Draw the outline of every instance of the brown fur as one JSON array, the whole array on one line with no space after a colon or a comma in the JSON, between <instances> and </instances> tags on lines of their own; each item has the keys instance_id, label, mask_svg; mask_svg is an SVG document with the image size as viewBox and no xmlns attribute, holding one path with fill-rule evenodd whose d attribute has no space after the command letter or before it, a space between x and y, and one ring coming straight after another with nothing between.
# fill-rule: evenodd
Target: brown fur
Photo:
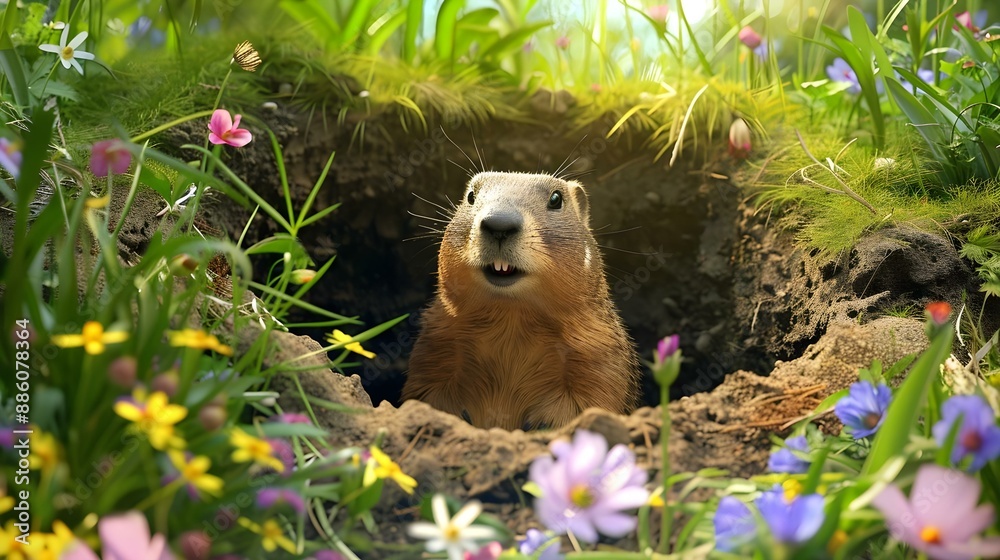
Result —
<instances>
[{"instance_id":1,"label":"brown fur","mask_svg":"<svg viewBox=\"0 0 1000 560\"><path fill-rule=\"evenodd\" d=\"M410 358L408 378L403 391L403 399L419 399L445 411L466 417L476 426L512 429L527 426L558 426L566 423L590 406L626 414L634 407L638 390L638 360L633 345L611 301L600 253L589 227L589 207L586 193L579 183L538 174L488 172L475 175L468 184L476 199L471 206L463 197L445 231L438 259L438 293L422 322L422 330ZM518 211L525 219L523 231L502 242L481 233L480 219L495 211ZM483 267L500 257L525 274L511 286L497 287L489 282ZM547 209L548 199L556 189L564 195L562 209Z\"/></svg>"}]
</instances>

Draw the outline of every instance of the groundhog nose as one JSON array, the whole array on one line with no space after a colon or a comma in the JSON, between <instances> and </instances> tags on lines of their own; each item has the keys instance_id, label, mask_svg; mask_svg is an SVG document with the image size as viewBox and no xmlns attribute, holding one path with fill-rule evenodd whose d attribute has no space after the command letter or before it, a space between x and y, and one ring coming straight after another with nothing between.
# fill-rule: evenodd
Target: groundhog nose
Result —
<instances>
[{"instance_id":1,"label":"groundhog nose","mask_svg":"<svg viewBox=\"0 0 1000 560\"><path fill-rule=\"evenodd\" d=\"M482 219L480 226L484 232L491 235L497 239L502 240L520 232L523 226L523 218L520 213L510 211L492 212Z\"/></svg>"}]
</instances>

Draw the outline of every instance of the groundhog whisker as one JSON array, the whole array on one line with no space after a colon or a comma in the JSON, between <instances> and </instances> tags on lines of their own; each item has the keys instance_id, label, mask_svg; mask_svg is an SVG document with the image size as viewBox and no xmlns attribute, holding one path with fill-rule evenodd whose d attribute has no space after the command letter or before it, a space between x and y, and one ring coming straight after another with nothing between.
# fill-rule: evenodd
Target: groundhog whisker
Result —
<instances>
[{"instance_id":1,"label":"groundhog whisker","mask_svg":"<svg viewBox=\"0 0 1000 560\"><path fill-rule=\"evenodd\" d=\"M474 176L474 170L466 168L462 165L448 157L447 161L465 172L468 177L471 178Z\"/></svg>"},{"instance_id":2,"label":"groundhog whisker","mask_svg":"<svg viewBox=\"0 0 1000 560\"><path fill-rule=\"evenodd\" d=\"M412 216L420 219L424 219L433 222L447 224L449 220L445 219L443 220L432 217L414 213L415 212L408 211L407 213Z\"/></svg>"},{"instance_id":3,"label":"groundhog whisker","mask_svg":"<svg viewBox=\"0 0 1000 560\"><path fill-rule=\"evenodd\" d=\"M415 193L411 193L413 196L438 208L443 212L442 216L447 220L451 219L455 208L453 203L449 199L449 203L452 205L451 209L444 207L444 206L426 199Z\"/></svg>"},{"instance_id":4,"label":"groundhog whisker","mask_svg":"<svg viewBox=\"0 0 1000 560\"><path fill-rule=\"evenodd\" d=\"M650 252L641 252L631 251L623 249L607 246L601 245L597 245L602 249L607 250L611 250L634 255L643 256L653 256L658 253L654 251Z\"/></svg>"},{"instance_id":5,"label":"groundhog whisker","mask_svg":"<svg viewBox=\"0 0 1000 560\"><path fill-rule=\"evenodd\" d=\"M447 132L445 132L443 127L440 127L445 136L445 138L463 154L470 163L473 169L477 168L476 167L475 163L469 155L456 143L448 136ZM468 170L461 166L459 166L469 174L470 178L474 175ZM478 154L478 148L477 151Z\"/></svg>"},{"instance_id":6,"label":"groundhog whisker","mask_svg":"<svg viewBox=\"0 0 1000 560\"><path fill-rule=\"evenodd\" d=\"M605 232L600 232L599 230L605 227L610 227L610 224L591 232L596 236L601 236L618 234L637 230L641 229L641 226L637 226L625 229L615 231Z\"/></svg>"},{"instance_id":7,"label":"groundhog whisker","mask_svg":"<svg viewBox=\"0 0 1000 560\"><path fill-rule=\"evenodd\" d=\"M585 134L577 143L553 174L555 178L563 179L561 173L568 169L579 160L579 157L575 158L567 166L567 163L573 155L579 148L586 139L588 135Z\"/></svg>"},{"instance_id":8,"label":"groundhog whisker","mask_svg":"<svg viewBox=\"0 0 1000 560\"><path fill-rule=\"evenodd\" d=\"M478 147L474 134L473 133L472 138L474 148L478 156L480 163L480 172L487 172L486 167L484 161L483 154Z\"/></svg>"}]
</instances>

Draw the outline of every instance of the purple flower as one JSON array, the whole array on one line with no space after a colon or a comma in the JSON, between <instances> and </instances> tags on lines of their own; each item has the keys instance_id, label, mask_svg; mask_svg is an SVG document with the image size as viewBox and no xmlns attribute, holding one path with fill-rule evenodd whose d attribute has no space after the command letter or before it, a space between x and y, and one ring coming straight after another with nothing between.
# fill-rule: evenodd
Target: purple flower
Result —
<instances>
[{"instance_id":1,"label":"purple flower","mask_svg":"<svg viewBox=\"0 0 1000 560\"><path fill-rule=\"evenodd\" d=\"M263 509L268 509L277 505L289 505L300 515L305 514L305 504L303 498L296 492L290 489L276 488L266 488L261 490L257 494L256 503L258 508Z\"/></svg>"},{"instance_id":2,"label":"purple flower","mask_svg":"<svg viewBox=\"0 0 1000 560\"><path fill-rule=\"evenodd\" d=\"M537 529L528 529L525 538L518 543L518 552L523 555L532 555L541 550L538 560L558 560L563 558L559 551L559 543L558 539L551 538L541 531Z\"/></svg>"},{"instance_id":3,"label":"purple flower","mask_svg":"<svg viewBox=\"0 0 1000 560\"><path fill-rule=\"evenodd\" d=\"M834 60L832 64L826 68L828 77L833 81L847 83L851 85L846 90L853 94L861 93L861 87L856 74L847 62L843 59L838 57Z\"/></svg>"},{"instance_id":4,"label":"purple flower","mask_svg":"<svg viewBox=\"0 0 1000 560\"><path fill-rule=\"evenodd\" d=\"M19 143L13 142L6 138L0 137L0 165L16 180L19 176L20 168L23 158Z\"/></svg>"},{"instance_id":5,"label":"purple flower","mask_svg":"<svg viewBox=\"0 0 1000 560\"><path fill-rule=\"evenodd\" d=\"M824 522L823 497L818 494L801 495L788 499L784 491L780 485L776 485L773 489L763 494L754 502L773 536L782 543L791 544L800 544L814 536Z\"/></svg>"},{"instance_id":6,"label":"purple flower","mask_svg":"<svg viewBox=\"0 0 1000 560\"><path fill-rule=\"evenodd\" d=\"M808 452L809 448L808 443L805 436L795 436L785 440L786 447L774 451L769 458L768 469L773 472L782 472L786 473L799 474L807 472L810 465L809 461L802 459L794 454L792 450L803 452Z\"/></svg>"},{"instance_id":7,"label":"purple flower","mask_svg":"<svg viewBox=\"0 0 1000 560\"><path fill-rule=\"evenodd\" d=\"M656 355L660 362L664 362L668 358L675 354L679 347L679 335L674 334L663 338L657 343Z\"/></svg>"},{"instance_id":8,"label":"purple flower","mask_svg":"<svg viewBox=\"0 0 1000 560\"><path fill-rule=\"evenodd\" d=\"M572 442L560 441L553 442L550 447L554 457L544 456L535 460L530 467L529 479L541 489L542 496L536 500L536 512L543 523L558 535L571 531L581 540L590 543L596 542L599 533L612 537L622 537L636 528L637 518L622 512L643 506L650 496L643 486L648 478L646 472L636 466L634 453L621 443L608 450L607 443L603 436L584 430L577 430Z\"/></svg>"},{"instance_id":9,"label":"purple flower","mask_svg":"<svg viewBox=\"0 0 1000 560\"><path fill-rule=\"evenodd\" d=\"M284 466L282 473L286 476L292 473L296 466L295 453L290 443L283 439L269 438L265 440L272 446L273 456L280 460Z\"/></svg>"},{"instance_id":10,"label":"purple flower","mask_svg":"<svg viewBox=\"0 0 1000 560\"><path fill-rule=\"evenodd\" d=\"M15 439L13 432L13 427L5 426L0 427L0 448L8 449L12 449L14 444Z\"/></svg>"},{"instance_id":11,"label":"purple flower","mask_svg":"<svg viewBox=\"0 0 1000 560\"><path fill-rule=\"evenodd\" d=\"M977 507L981 488L979 481L958 471L931 464L925 464L917 472L908 500L897 486L889 485L872 501L873 505L882 512L888 529L894 538L935 559L970 560L978 556L991 558L1000 555L1000 537L972 538L993 524L995 516L993 505L985 504Z\"/></svg>"},{"instance_id":12,"label":"purple flower","mask_svg":"<svg viewBox=\"0 0 1000 560\"><path fill-rule=\"evenodd\" d=\"M312 425L312 421L307 415L298 413L283 413L273 416L270 420L274 422L286 424L303 424Z\"/></svg>"},{"instance_id":13,"label":"purple flower","mask_svg":"<svg viewBox=\"0 0 1000 560\"><path fill-rule=\"evenodd\" d=\"M720 551L731 552L740 546L752 540L756 534L756 523L750 510L743 502L732 496L726 496L721 499L713 519L715 534L715 548Z\"/></svg>"},{"instance_id":14,"label":"purple flower","mask_svg":"<svg viewBox=\"0 0 1000 560\"><path fill-rule=\"evenodd\" d=\"M960 421L951 455L952 464L957 465L965 458L971 454L972 460L968 468L974 472L982 468L986 463L1000 456L1000 428L996 424L994 411L982 397L977 395L957 395L950 398L942 405L941 411L942 419L931 428L938 445L943 446L956 423Z\"/></svg>"},{"instance_id":15,"label":"purple flower","mask_svg":"<svg viewBox=\"0 0 1000 560\"><path fill-rule=\"evenodd\" d=\"M858 439L870 436L876 432L883 423L885 414L892 398L891 390L882 382L877 387L868 381L861 381L851 385L848 395L840 399L836 404L834 410L836 415L844 425L850 427L853 438Z\"/></svg>"},{"instance_id":16,"label":"purple flower","mask_svg":"<svg viewBox=\"0 0 1000 560\"><path fill-rule=\"evenodd\" d=\"M314 560L345 560L345 557L340 553L335 551L329 550L324 550L316 552L313 556Z\"/></svg>"}]
</instances>

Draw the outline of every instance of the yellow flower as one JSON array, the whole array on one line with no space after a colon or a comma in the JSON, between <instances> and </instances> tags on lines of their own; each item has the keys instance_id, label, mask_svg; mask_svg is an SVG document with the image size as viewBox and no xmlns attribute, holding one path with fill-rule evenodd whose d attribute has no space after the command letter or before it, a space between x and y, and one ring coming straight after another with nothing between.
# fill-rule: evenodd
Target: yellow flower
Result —
<instances>
[{"instance_id":1,"label":"yellow flower","mask_svg":"<svg viewBox=\"0 0 1000 560\"><path fill-rule=\"evenodd\" d=\"M278 458L274 457L274 450L272 445L265 440L254 437L239 429L234 429L231 434L230 439L231 445L236 448L232 455L232 460L239 462L245 462L252 461L259 464L267 466L278 472L284 472L284 465Z\"/></svg>"},{"instance_id":2,"label":"yellow flower","mask_svg":"<svg viewBox=\"0 0 1000 560\"><path fill-rule=\"evenodd\" d=\"M371 359L373 359L377 356L373 353L364 349L359 342L349 342L354 338L337 329L334 329L331 334L326 337L328 341L334 344L340 344L345 343L344 348L351 351Z\"/></svg>"},{"instance_id":3,"label":"yellow flower","mask_svg":"<svg viewBox=\"0 0 1000 560\"><path fill-rule=\"evenodd\" d=\"M17 539L22 535L14 526L14 520L9 520L5 527L0 528L0 558L7 558L10 560L28 560L29 546L22 541ZM29 540L26 536L22 539Z\"/></svg>"},{"instance_id":4,"label":"yellow flower","mask_svg":"<svg viewBox=\"0 0 1000 560\"><path fill-rule=\"evenodd\" d=\"M842 547L846 543L850 536L842 529L837 529L830 538L827 544L827 550L831 555L835 555L836 551Z\"/></svg>"},{"instance_id":5,"label":"yellow flower","mask_svg":"<svg viewBox=\"0 0 1000 560\"><path fill-rule=\"evenodd\" d=\"M211 466L211 460L204 456L194 456L189 462L183 452L171 449L168 453L171 462L178 471L181 479L198 489L215 496L220 495L223 487L223 480L217 476L206 473Z\"/></svg>"},{"instance_id":6,"label":"yellow flower","mask_svg":"<svg viewBox=\"0 0 1000 560\"><path fill-rule=\"evenodd\" d=\"M781 484L784 491L784 498L787 503L792 503L796 497L802 493L803 485L798 480L790 478Z\"/></svg>"},{"instance_id":7,"label":"yellow flower","mask_svg":"<svg viewBox=\"0 0 1000 560\"><path fill-rule=\"evenodd\" d=\"M278 523L270 519L265 521L262 526L244 517L240 517L238 521L240 525L249 530L262 536L262 546L268 552L272 552L279 546L283 549L292 554L296 554L296 548L294 543L284 535L284 533Z\"/></svg>"},{"instance_id":8,"label":"yellow flower","mask_svg":"<svg viewBox=\"0 0 1000 560\"><path fill-rule=\"evenodd\" d=\"M100 198L94 197L88 197L85 201L85 207L89 209L101 209L107 207L110 200L110 195L106 195Z\"/></svg>"},{"instance_id":9,"label":"yellow flower","mask_svg":"<svg viewBox=\"0 0 1000 560\"><path fill-rule=\"evenodd\" d=\"M46 473L49 472L59 464L62 455L60 444L51 433L44 432L34 426L31 438L31 452L29 458L29 465L32 470L41 470Z\"/></svg>"},{"instance_id":10,"label":"yellow flower","mask_svg":"<svg viewBox=\"0 0 1000 560\"><path fill-rule=\"evenodd\" d=\"M647 503L651 507L664 507L664 501L662 495L662 488L660 488L651 494L649 499Z\"/></svg>"},{"instance_id":11,"label":"yellow flower","mask_svg":"<svg viewBox=\"0 0 1000 560\"><path fill-rule=\"evenodd\" d=\"M115 403L114 410L118 415L134 423L137 429L146 434L155 449L162 450L169 448L184 448L185 441L174 433L174 425L184 419L187 415L187 409L181 405L169 404L166 393L158 391L146 397L144 390L138 389L132 394L135 402L121 401Z\"/></svg>"},{"instance_id":12,"label":"yellow flower","mask_svg":"<svg viewBox=\"0 0 1000 560\"><path fill-rule=\"evenodd\" d=\"M127 332L121 331L105 332L102 324L96 321L89 321L84 324L81 334L77 335L73 334L57 335L52 335L52 343L63 348L69 348L83 346L87 354L96 355L101 354L105 349L105 345L119 343L127 340L129 336Z\"/></svg>"},{"instance_id":13,"label":"yellow flower","mask_svg":"<svg viewBox=\"0 0 1000 560\"><path fill-rule=\"evenodd\" d=\"M215 335L211 335L202 330L190 329L185 329L178 331L168 331L171 346L182 347L206 350L212 350L220 354L227 356L233 356L233 349L229 346L221 343Z\"/></svg>"},{"instance_id":14,"label":"yellow flower","mask_svg":"<svg viewBox=\"0 0 1000 560\"><path fill-rule=\"evenodd\" d=\"M59 560L64 550L75 540L75 536L69 528L60 520L55 520L52 525L53 533L43 533L32 536L32 542L29 548L31 557L35 560Z\"/></svg>"},{"instance_id":15,"label":"yellow flower","mask_svg":"<svg viewBox=\"0 0 1000 560\"><path fill-rule=\"evenodd\" d=\"M404 473L398 464L394 462L384 453L375 446L370 446L371 457L366 468L363 480L363 486L370 486L377 479L393 479L407 494L412 494L417 484L416 480Z\"/></svg>"}]
</instances>

